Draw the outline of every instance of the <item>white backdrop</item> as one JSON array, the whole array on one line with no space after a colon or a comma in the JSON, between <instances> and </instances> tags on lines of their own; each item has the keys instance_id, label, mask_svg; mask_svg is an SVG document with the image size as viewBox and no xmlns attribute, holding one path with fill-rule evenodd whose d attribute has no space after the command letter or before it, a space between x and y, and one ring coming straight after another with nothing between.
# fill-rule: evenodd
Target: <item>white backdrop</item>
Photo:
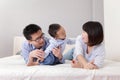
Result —
<instances>
[{"instance_id":1,"label":"white backdrop","mask_svg":"<svg viewBox=\"0 0 120 80\"><path fill-rule=\"evenodd\" d=\"M89 20L98 20L102 22L103 22L103 15L102 0L0 0L0 57L8 56L13 54L13 40L14 36L22 36L22 31L25 26L31 23L35 23L41 26L44 32L47 34L47 32L49 24L54 23L58 23L62 25L66 30L68 38L69 37L75 37L81 33L81 27L83 24L84 23ZM95 5L98 4L100 5Z\"/></svg>"},{"instance_id":2,"label":"white backdrop","mask_svg":"<svg viewBox=\"0 0 120 80\"><path fill-rule=\"evenodd\" d=\"M115 60L119 60L120 62L120 47L119 49L120 43L120 0L104 0L104 19L105 23L104 21L105 29L105 43L106 47L105 45L106 49L106 54L107 52L106 56L107 58Z\"/></svg>"}]
</instances>

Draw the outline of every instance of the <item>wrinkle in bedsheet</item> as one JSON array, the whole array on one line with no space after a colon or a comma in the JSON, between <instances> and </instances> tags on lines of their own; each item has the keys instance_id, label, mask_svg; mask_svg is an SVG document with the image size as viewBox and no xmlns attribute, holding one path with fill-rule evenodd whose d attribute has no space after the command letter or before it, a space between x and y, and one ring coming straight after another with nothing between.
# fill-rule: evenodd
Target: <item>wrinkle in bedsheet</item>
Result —
<instances>
[{"instance_id":1,"label":"wrinkle in bedsheet","mask_svg":"<svg viewBox=\"0 0 120 80\"><path fill-rule=\"evenodd\" d=\"M0 80L120 80L120 72L119 74L120 66L120 62L113 61L109 60L105 60L105 66L103 68L99 69L91 70L76 68L72 68L70 64L70 61L66 61L66 63L65 64L53 65L55 66L43 65L33 66L29 67L25 65L25 63L23 59L20 55L17 55L8 57L4 58L1 58L0 61Z\"/></svg>"}]
</instances>

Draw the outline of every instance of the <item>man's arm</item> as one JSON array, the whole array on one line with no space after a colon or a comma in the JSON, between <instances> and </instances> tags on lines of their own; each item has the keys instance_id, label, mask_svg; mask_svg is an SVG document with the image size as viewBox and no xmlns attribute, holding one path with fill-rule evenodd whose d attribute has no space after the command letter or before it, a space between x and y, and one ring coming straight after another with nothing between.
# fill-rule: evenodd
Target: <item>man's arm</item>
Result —
<instances>
[{"instance_id":1,"label":"man's arm","mask_svg":"<svg viewBox=\"0 0 120 80\"><path fill-rule=\"evenodd\" d=\"M29 59L27 63L27 67L28 66L38 65L39 63L38 62L38 58L36 62L33 62L33 58L31 57L29 57Z\"/></svg>"}]
</instances>

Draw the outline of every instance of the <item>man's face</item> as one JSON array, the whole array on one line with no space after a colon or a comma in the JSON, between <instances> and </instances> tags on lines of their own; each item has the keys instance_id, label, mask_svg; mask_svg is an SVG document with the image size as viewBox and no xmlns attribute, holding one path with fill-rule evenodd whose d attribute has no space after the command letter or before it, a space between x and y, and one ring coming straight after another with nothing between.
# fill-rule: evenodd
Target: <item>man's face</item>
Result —
<instances>
[{"instance_id":1,"label":"man's face","mask_svg":"<svg viewBox=\"0 0 120 80\"><path fill-rule=\"evenodd\" d=\"M38 31L30 36L33 38L30 40L29 39L30 44L34 45L36 48L39 48L43 46L44 44L44 36L43 38L44 35L40 29L39 31Z\"/></svg>"}]
</instances>

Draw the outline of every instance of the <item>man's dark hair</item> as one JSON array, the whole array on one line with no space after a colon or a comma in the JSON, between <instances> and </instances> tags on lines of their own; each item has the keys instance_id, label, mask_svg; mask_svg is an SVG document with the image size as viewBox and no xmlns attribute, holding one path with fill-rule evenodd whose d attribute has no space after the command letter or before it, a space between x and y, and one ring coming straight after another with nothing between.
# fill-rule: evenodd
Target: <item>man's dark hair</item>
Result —
<instances>
[{"instance_id":1,"label":"man's dark hair","mask_svg":"<svg viewBox=\"0 0 120 80\"><path fill-rule=\"evenodd\" d=\"M50 27L49 28L48 32L50 35L51 36L55 38L57 34L57 31L60 29L61 25L57 24L52 24L48 26Z\"/></svg>"},{"instance_id":2,"label":"man's dark hair","mask_svg":"<svg viewBox=\"0 0 120 80\"><path fill-rule=\"evenodd\" d=\"M32 39L31 35L35 33L39 30L42 30L41 27L35 24L30 24L28 25L24 28L23 33L24 37L28 40L31 40Z\"/></svg>"},{"instance_id":3,"label":"man's dark hair","mask_svg":"<svg viewBox=\"0 0 120 80\"><path fill-rule=\"evenodd\" d=\"M98 22L96 21L89 21L87 22L83 25L83 29L86 33L87 31L88 37L88 41L89 39L88 44L90 46L92 46L100 44L103 40L104 37L102 25Z\"/></svg>"}]
</instances>

